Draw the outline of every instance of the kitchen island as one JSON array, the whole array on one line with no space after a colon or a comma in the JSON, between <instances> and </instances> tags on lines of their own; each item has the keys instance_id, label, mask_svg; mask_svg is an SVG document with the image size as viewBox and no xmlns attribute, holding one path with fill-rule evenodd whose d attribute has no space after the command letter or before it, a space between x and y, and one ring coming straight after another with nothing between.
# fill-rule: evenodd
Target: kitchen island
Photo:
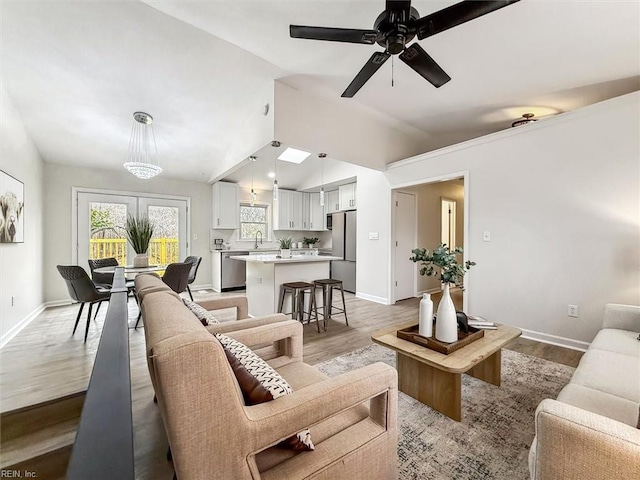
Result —
<instances>
[{"instance_id":1,"label":"kitchen island","mask_svg":"<svg viewBox=\"0 0 640 480\"><path fill-rule=\"evenodd\" d=\"M254 317L272 314L277 312L281 284L289 282L304 282L313 283L314 280L330 278L330 261L343 259L339 257L311 255L296 255L286 259L280 258L275 255L248 255L246 256L234 256L230 258L246 262L246 293L248 300L250 316ZM291 310L289 296L284 308L287 313ZM320 289L316 298L317 302L320 295Z\"/></svg>"}]
</instances>

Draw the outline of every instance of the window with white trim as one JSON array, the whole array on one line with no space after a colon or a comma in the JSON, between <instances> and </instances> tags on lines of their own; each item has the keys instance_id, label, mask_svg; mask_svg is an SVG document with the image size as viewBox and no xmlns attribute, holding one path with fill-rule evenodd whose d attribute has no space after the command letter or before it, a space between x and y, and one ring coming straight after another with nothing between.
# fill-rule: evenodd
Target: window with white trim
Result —
<instances>
[{"instance_id":1,"label":"window with white trim","mask_svg":"<svg viewBox=\"0 0 640 480\"><path fill-rule=\"evenodd\" d=\"M264 240L268 240L268 224L267 205L256 205L252 206L248 204L240 204L240 241L251 241L256 239L256 235L260 232Z\"/></svg>"}]
</instances>

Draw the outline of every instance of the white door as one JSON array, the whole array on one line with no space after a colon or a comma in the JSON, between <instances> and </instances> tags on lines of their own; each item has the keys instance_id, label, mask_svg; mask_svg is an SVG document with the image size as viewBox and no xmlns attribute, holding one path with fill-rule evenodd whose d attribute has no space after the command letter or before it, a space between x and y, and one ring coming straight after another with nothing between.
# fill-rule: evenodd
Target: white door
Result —
<instances>
[{"instance_id":1,"label":"white door","mask_svg":"<svg viewBox=\"0 0 640 480\"><path fill-rule=\"evenodd\" d=\"M166 265L170 263L182 262L187 255L188 248L187 215L187 202L183 200L143 197L139 197L138 209L140 213L148 216L154 226L154 231L148 252L150 264Z\"/></svg>"},{"instance_id":2,"label":"white door","mask_svg":"<svg viewBox=\"0 0 640 480\"><path fill-rule=\"evenodd\" d=\"M412 251L416 246L416 199L414 195L404 193L394 192L395 200L395 236L396 240L395 259L395 276L396 284L395 299L396 301L416 296L416 264L409 259L412 255Z\"/></svg>"},{"instance_id":3,"label":"white door","mask_svg":"<svg viewBox=\"0 0 640 480\"><path fill-rule=\"evenodd\" d=\"M88 259L95 259L115 257L121 265L130 264L135 253L127 241L124 229L127 215L137 215L137 197L129 196L79 192L77 198L77 216L76 263L89 272Z\"/></svg>"},{"instance_id":4,"label":"white door","mask_svg":"<svg viewBox=\"0 0 640 480\"><path fill-rule=\"evenodd\" d=\"M455 249L456 245L456 202L457 201L445 198L441 198L441 243L446 244L449 248L451 250Z\"/></svg>"}]
</instances>

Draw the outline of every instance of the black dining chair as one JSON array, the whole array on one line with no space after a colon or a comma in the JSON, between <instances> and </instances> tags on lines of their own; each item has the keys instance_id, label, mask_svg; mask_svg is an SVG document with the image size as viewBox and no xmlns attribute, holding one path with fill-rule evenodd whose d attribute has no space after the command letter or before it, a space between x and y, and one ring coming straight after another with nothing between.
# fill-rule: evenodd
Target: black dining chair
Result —
<instances>
[{"instance_id":1,"label":"black dining chair","mask_svg":"<svg viewBox=\"0 0 640 480\"><path fill-rule=\"evenodd\" d=\"M179 294L185 291L188 284L189 274L192 267L191 263L173 263L168 265L163 276L161 277L164 283L168 286L175 292ZM141 318L141 311L140 311L134 328L138 328L137 327Z\"/></svg>"},{"instance_id":2,"label":"black dining chair","mask_svg":"<svg viewBox=\"0 0 640 480\"><path fill-rule=\"evenodd\" d=\"M189 256L185 258L184 263L191 263L191 268L189 274L188 283L186 288L189 294L191 300L193 301L193 296L191 291L189 285L192 284L195 280L200 263L201 263L202 257L198 256Z\"/></svg>"},{"instance_id":3,"label":"black dining chair","mask_svg":"<svg viewBox=\"0 0 640 480\"><path fill-rule=\"evenodd\" d=\"M94 318L96 318L102 302L108 301L111 292L109 288L98 286L94 283L82 267L72 265L68 266L58 265L57 268L64 280L67 286L69 294L73 300L81 304L75 323L72 335L75 334L85 303L89 303L84 340L86 342L90 323L93 305L98 303Z\"/></svg>"},{"instance_id":4,"label":"black dining chair","mask_svg":"<svg viewBox=\"0 0 640 480\"><path fill-rule=\"evenodd\" d=\"M95 272L96 269L104 267L112 267L119 266L118 259L111 257L110 258L94 259L89 259L88 262L93 282L98 286L106 288L112 288L114 273L105 273ZM133 280L126 281L126 286L128 290L128 295L132 294L137 303L138 301L135 292L135 285Z\"/></svg>"}]
</instances>

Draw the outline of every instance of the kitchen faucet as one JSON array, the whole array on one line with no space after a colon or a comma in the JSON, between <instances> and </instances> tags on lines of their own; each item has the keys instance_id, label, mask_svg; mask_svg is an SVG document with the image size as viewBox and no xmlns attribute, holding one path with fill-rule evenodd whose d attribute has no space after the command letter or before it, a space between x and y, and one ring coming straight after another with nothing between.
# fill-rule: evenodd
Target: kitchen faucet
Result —
<instances>
[{"instance_id":1,"label":"kitchen faucet","mask_svg":"<svg viewBox=\"0 0 640 480\"><path fill-rule=\"evenodd\" d=\"M262 246L263 240L263 236L261 231L259 229L256 233L254 249L258 249L258 234L260 234L260 243Z\"/></svg>"}]
</instances>

